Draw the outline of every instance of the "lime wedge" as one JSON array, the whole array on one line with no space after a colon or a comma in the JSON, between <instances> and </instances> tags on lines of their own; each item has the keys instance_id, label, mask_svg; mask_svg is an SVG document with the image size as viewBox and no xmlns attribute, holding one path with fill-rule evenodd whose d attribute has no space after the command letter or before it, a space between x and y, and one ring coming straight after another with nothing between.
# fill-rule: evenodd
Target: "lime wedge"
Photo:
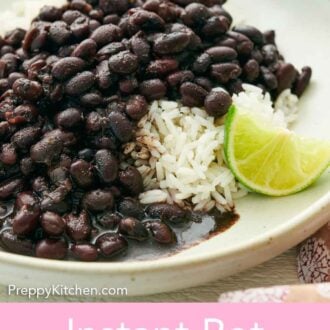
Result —
<instances>
[{"instance_id":1,"label":"lime wedge","mask_svg":"<svg viewBox=\"0 0 330 330\"><path fill-rule=\"evenodd\" d=\"M234 105L230 109L225 122L225 155L229 167L238 181L251 190L263 194L273 196L286 196L301 191L313 183L327 168L330 164L330 142L307 138L302 137L297 135L285 128L277 127L261 115L257 113L238 109Z\"/></svg>"}]
</instances>

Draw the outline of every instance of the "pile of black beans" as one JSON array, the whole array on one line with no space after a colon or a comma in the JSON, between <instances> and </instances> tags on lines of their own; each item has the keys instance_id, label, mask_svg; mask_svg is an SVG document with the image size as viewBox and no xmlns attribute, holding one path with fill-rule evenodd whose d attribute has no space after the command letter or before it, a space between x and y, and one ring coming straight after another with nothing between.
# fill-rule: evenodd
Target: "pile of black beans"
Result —
<instances>
[{"instance_id":1,"label":"pile of black beans","mask_svg":"<svg viewBox=\"0 0 330 330\"><path fill-rule=\"evenodd\" d=\"M232 16L222 7L224 0L201 0L194 2L187 0L135 0L71 0L62 8L44 6L28 31L18 28L7 33L0 41L0 219L1 223L0 242L3 248L11 252L45 258L63 259L67 257L88 261L112 257L127 250L129 239L141 241L153 239L161 244L175 244L176 239L169 224L192 220L189 211L165 204L142 207L136 198L143 190L143 180L134 166L120 167L122 145L134 139L136 123L148 112L148 101L165 98L182 101L186 106L203 106L211 116L220 117L226 113L231 103L230 94L242 91L242 83L251 83L270 93L274 99L285 89L289 88L300 97L311 79L311 69L307 66L299 73L292 64L286 63L276 47L274 31L261 32L252 26L237 26L231 29ZM211 91L214 86L221 86L230 93Z\"/></svg>"}]
</instances>

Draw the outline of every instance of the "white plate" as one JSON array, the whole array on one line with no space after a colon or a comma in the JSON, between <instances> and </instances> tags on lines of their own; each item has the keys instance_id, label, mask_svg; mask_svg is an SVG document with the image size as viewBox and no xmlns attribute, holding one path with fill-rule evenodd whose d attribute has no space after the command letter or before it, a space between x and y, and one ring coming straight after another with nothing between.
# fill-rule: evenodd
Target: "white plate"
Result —
<instances>
[{"instance_id":1,"label":"white plate","mask_svg":"<svg viewBox=\"0 0 330 330\"><path fill-rule=\"evenodd\" d=\"M128 295L144 295L191 287L232 274L265 261L283 252L309 236L330 219L330 175L329 170L317 183L307 190L296 195L284 198L268 198L252 194L237 203L237 210L241 217L237 224L227 231L197 246L174 256L154 261L149 261L122 263L95 263L91 264L74 262L41 260L0 252L0 282L4 284L14 283L23 286L49 286L55 283L67 285L75 285L90 287L128 287ZM245 21L262 29L276 28L278 43L287 60L292 62L298 67L308 64L314 68L313 83L301 101L300 118L295 126L295 130L306 135L330 139L329 85L330 69L329 61L330 47L330 2L323 0L256 0L252 1L240 0L230 0L226 6L234 15L237 21Z\"/></svg>"}]
</instances>

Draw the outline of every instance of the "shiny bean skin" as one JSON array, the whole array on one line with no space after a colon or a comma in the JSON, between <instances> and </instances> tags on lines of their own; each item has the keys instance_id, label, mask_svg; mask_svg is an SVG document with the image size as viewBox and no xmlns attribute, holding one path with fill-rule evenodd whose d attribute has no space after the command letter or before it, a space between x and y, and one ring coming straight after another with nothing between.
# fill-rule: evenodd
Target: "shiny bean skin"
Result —
<instances>
[{"instance_id":1,"label":"shiny bean skin","mask_svg":"<svg viewBox=\"0 0 330 330\"><path fill-rule=\"evenodd\" d=\"M232 103L232 100L229 94L225 92L220 91L216 92L217 91L213 91L207 95L204 105L207 113L211 116L215 117L216 118L224 116L228 111Z\"/></svg>"},{"instance_id":2,"label":"shiny bean skin","mask_svg":"<svg viewBox=\"0 0 330 330\"><path fill-rule=\"evenodd\" d=\"M84 195L82 202L83 207L88 210L94 212L100 212L108 210L110 210L113 208L114 200L112 193L110 192L111 191L98 189L98 190L91 191Z\"/></svg>"},{"instance_id":3,"label":"shiny bean skin","mask_svg":"<svg viewBox=\"0 0 330 330\"><path fill-rule=\"evenodd\" d=\"M67 255L67 251L68 249L67 244L64 240L58 239L51 239L47 238L42 240L37 243L35 250L36 256L39 258L52 259L56 259L60 260L65 258Z\"/></svg>"},{"instance_id":4,"label":"shiny bean skin","mask_svg":"<svg viewBox=\"0 0 330 330\"><path fill-rule=\"evenodd\" d=\"M94 176L92 170L92 165L84 160L78 160L70 165L70 172L71 176L75 179L76 183L81 187L86 188L92 186L94 183Z\"/></svg>"},{"instance_id":5,"label":"shiny bean skin","mask_svg":"<svg viewBox=\"0 0 330 330\"><path fill-rule=\"evenodd\" d=\"M120 141L124 143L130 141L133 136L134 132L133 129L134 129L133 125L127 117L122 113L118 111L113 111L108 115L109 123L110 127L114 134L118 139Z\"/></svg>"},{"instance_id":6,"label":"shiny bean skin","mask_svg":"<svg viewBox=\"0 0 330 330\"><path fill-rule=\"evenodd\" d=\"M89 238L91 231L90 221L88 213L84 211L82 211L79 215L69 214L65 217L66 227L66 231L69 237L76 242L83 241Z\"/></svg>"},{"instance_id":7,"label":"shiny bean skin","mask_svg":"<svg viewBox=\"0 0 330 330\"><path fill-rule=\"evenodd\" d=\"M151 204L147 209L147 214L153 218L157 218L162 220L165 221L169 221L175 223L179 223L185 221L189 218L189 214L190 213L185 210L174 204L173 205L169 204L158 203L156 204Z\"/></svg>"},{"instance_id":8,"label":"shiny bean skin","mask_svg":"<svg viewBox=\"0 0 330 330\"><path fill-rule=\"evenodd\" d=\"M99 178L105 183L110 183L114 181L117 177L119 166L118 160L117 159L110 150L102 149L96 152L95 157L95 163Z\"/></svg>"},{"instance_id":9,"label":"shiny bean skin","mask_svg":"<svg viewBox=\"0 0 330 330\"><path fill-rule=\"evenodd\" d=\"M18 235L27 235L33 232L36 228L37 227L40 214L40 210L39 207L32 207L32 208L26 205L25 205L21 207L21 208L16 214L13 219L13 232Z\"/></svg>"},{"instance_id":10,"label":"shiny bean skin","mask_svg":"<svg viewBox=\"0 0 330 330\"><path fill-rule=\"evenodd\" d=\"M133 196L133 197L138 195L143 192L143 181L142 177L140 173L136 168L131 166L132 167L128 167L124 170L119 172L119 181L124 190L126 191L128 195Z\"/></svg>"},{"instance_id":11,"label":"shiny bean skin","mask_svg":"<svg viewBox=\"0 0 330 330\"><path fill-rule=\"evenodd\" d=\"M94 84L95 80L95 76L92 72L88 71L84 71L84 72L78 74L72 78L67 82L65 87L65 91L68 95L73 96L79 95L89 90Z\"/></svg>"},{"instance_id":12,"label":"shiny bean skin","mask_svg":"<svg viewBox=\"0 0 330 330\"><path fill-rule=\"evenodd\" d=\"M298 77L295 83L293 91L298 97L301 97L306 89L311 79L312 73L312 69L309 67L303 67L302 70L301 74Z\"/></svg>"},{"instance_id":13,"label":"shiny bean skin","mask_svg":"<svg viewBox=\"0 0 330 330\"><path fill-rule=\"evenodd\" d=\"M111 258L119 254L121 254L125 252L128 248L128 243L126 239L121 236L117 234L110 233L106 233L101 236L96 240L96 244L98 247L102 255L107 258Z\"/></svg>"},{"instance_id":14,"label":"shiny bean skin","mask_svg":"<svg viewBox=\"0 0 330 330\"><path fill-rule=\"evenodd\" d=\"M3 247L13 253L30 256L34 256L34 246L33 242L29 239L19 237L13 233L14 232L10 229L5 229L7 230L2 231L0 235L0 242Z\"/></svg>"},{"instance_id":15,"label":"shiny bean skin","mask_svg":"<svg viewBox=\"0 0 330 330\"><path fill-rule=\"evenodd\" d=\"M56 79L61 80L65 80L71 77L80 72L84 69L86 65L85 61L77 57L67 57L62 59L55 63L52 69L52 74Z\"/></svg>"},{"instance_id":16,"label":"shiny bean skin","mask_svg":"<svg viewBox=\"0 0 330 330\"><path fill-rule=\"evenodd\" d=\"M161 244L173 244L176 242L176 238L175 234L169 226L163 222L162 221L154 220L155 221L150 221L146 223L146 227L150 230L152 236L155 241Z\"/></svg>"},{"instance_id":17,"label":"shiny bean skin","mask_svg":"<svg viewBox=\"0 0 330 330\"><path fill-rule=\"evenodd\" d=\"M65 228L65 223L60 215L49 211L42 214L40 219L40 223L43 229L48 235L55 236L61 235L64 232Z\"/></svg>"},{"instance_id":18,"label":"shiny bean skin","mask_svg":"<svg viewBox=\"0 0 330 330\"><path fill-rule=\"evenodd\" d=\"M96 261L98 258L98 252L96 247L90 244L76 244L71 247L71 250L74 255L77 259L82 261L89 262Z\"/></svg>"},{"instance_id":19,"label":"shiny bean skin","mask_svg":"<svg viewBox=\"0 0 330 330\"><path fill-rule=\"evenodd\" d=\"M136 219L131 217L127 218L125 218L120 221L119 226L119 232L125 237L139 241L143 241L148 239L149 238L149 234L143 223Z\"/></svg>"}]
</instances>

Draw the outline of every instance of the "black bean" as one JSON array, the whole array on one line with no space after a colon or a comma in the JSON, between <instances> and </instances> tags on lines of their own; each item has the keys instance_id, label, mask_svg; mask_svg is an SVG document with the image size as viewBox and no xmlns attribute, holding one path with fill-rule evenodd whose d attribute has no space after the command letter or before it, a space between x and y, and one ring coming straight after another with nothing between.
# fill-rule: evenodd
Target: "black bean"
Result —
<instances>
[{"instance_id":1,"label":"black bean","mask_svg":"<svg viewBox=\"0 0 330 330\"><path fill-rule=\"evenodd\" d=\"M15 148L13 144L3 144L1 147L0 158L0 162L4 164L5 165L14 165L17 161L17 153Z\"/></svg>"},{"instance_id":2,"label":"black bean","mask_svg":"<svg viewBox=\"0 0 330 330\"><path fill-rule=\"evenodd\" d=\"M12 112L6 112L5 115L6 119L9 123L13 125L17 125L34 122L38 114L38 110L37 109L33 104L28 103L17 106Z\"/></svg>"},{"instance_id":3,"label":"black bean","mask_svg":"<svg viewBox=\"0 0 330 330\"><path fill-rule=\"evenodd\" d=\"M128 10L130 2L127 0L114 0L110 1L106 0L99 0L99 6L102 11L107 14L114 13L122 14Z\"/></svg>"},{"instance_id":4,"label":"black bean","mask_svg":"<svg viewBox=\"0 0 330 330\"><path fill-rule=\"evenodd\" d=\"M109 150L103 149L104 150L99 150L95 155L95 163L99 178L105 183L109 183L113 182L116 178L118 173L119 164L117 159Z\"/></svg>"},{"instance_id":5,"label":"black bean","mask_svg":"<svg viewBox=\"0 0 330 330\"><path fill-rule=\"evenodd\" d=\"M26 32L25 30L20 28L16 28L16 29L10 31L5 34L5 38L4 39L7 44L15 47L19 47L21 44L25 36Z\"/></svg>"},{"instance_id":6,"label":"black bean","mask_svg":"<svg viewBox=\"0 0 330 330\"><path fill-rule=\"evenodd\" d=\"M34 144L37 140L40 135L40 129L36 127L26 127L16 132L11 138L11 142L18 148L24 150L26 150Z\"/></svg>"},{"instance_id":7,"label":"black bean","mask_svg":"<svg viewBox=\"0 0 330 330\"><path fill-rule=\"evenodd\" d=\"M33 179L33 180L31 184L33 191L34 191L39 194L41 194L47 191L48 189L48 184L45 178L40 176Z\"/></svg>"},{"instance_id":8,"label":"black bean","mask_svg":"<svg viewBox=\"0 0 330 330\"><path fill-rule=\"evenodd\" d=\"M77 39L82 39L88 36L90 31L89 20L88 18L84 17L79 17L70 25L70 29L72 32L73 36Z\"/></svg>"},{"instance_id":9,"label":"black bean","mask_svg":"<svg viewBox=\"0 0 330 330\"><path fill-rule=\"evenodd\" d=\"M249 82L254 82L259 76L260 72L260 68L259 63L254 59L250 59L252 60L247 61L244 66L243 68L243 72L245 79Z\"/></svg>"},{"instance_id":10,"label":"black bean","mask_svg":"<svg viewBox=\"0 0 330 330\"><path fill-rule=\"evenodd\" d=\"M161 244L172 244L176 242L176 235L168 225L161 221L156 220L154 221L150 221L146 223L146 224L147 229L149 229L154 240Z\"/></svg>"},{"instance_id":11,"label":"black bean","mask_svg":"<svg viewBox=\"0 0 330 330\"><path fill-rule=\"evenodd\" d=\"M166 79L168 84L172 87L174 87L182 84L185 82L194 80L194 76L193 72L192 72L188 70L184 71L178 71L171 74Z\"/></svg>"},{"instance_id":12,"label":"black bean","mask_svg":"<svg viewBox=\"0 0 330 330\"><path fill-rule=\"evenodd\" d=\"M164 34L160 34L156 39L154 42L153 49L156 53L163 55L167 54L171 54L178 53L182 51L187 47L190 42L190 37L188 33L182 32L172 32L174 33Z\"/></svg>"},{"instance_id":13,"label":"black bean","mask_svg":"<svg viewBox=\"0 0 330 330\"><path fill-rule=\"evenodd\" d=\"M122 31L118 26L111 24L107 24L109 25L105 25L101 26L94 31L90 37L92 39L96 42L99 47L103 46L110 43L114 41L120 40L122 36Z\"/></svg>"},{"instance_id":14,"label":"black bean","mask_svg":"<svg viewBox=\"0 0 330 330\"><path fill-rule=\"evenodd\" d=\"M205 77L196 77L193 82L205 89L206 91L210 92L212 90L213 86L212 81L209 79Z\"/></svg>"},{"instance_id":15,"label":"black bean","mask_svg":"<svg viewBox=\"0 0 330 330\"><path fill-rule=\"evenodd\" d=\"M138 195L143 192L143 181L142 177L140 173L135 167L129 166L124 170L119 172L119 181L122 187L127 193L128 195L133 196L133 197Z\"/></svg>"},{"instance_id":16,"label":"black bean","mask_svg":"<svg viewBox=\"0 0 330 330\"><path fill-rule=\"evenodd\" d=\"M227 33L229 37L234 39L236 42L236 49L238 53L239 54L244 56L249 55L250 55L252 50L253 50L254 45L252 41L246 36L244 34L232 31L230 31Z\"/></svg>"},{"instance_id":17,"label":"black bean","mask_svg":"<svg viewBox=\"0 0 330 330\"><path fill-rule=\"evenodd\" d=\"M279 53L275 45L269 44L262 47L263 62L267 65L277 62L279 58Z\"/></svg>"},{"instance_id":18,"label":"black bean","mask_svg":"<svg viewBox=\"0 0 330 330\"><path fill-rule=\"evenodd\" d=\"M26 158L22 158L20 162L20 169L22 173L24 176L28 176L32 174L35 171L36 167L34 163L30 157L24 157Z\"/></svg>"},{"instance_id":19,"label":"black bean","mask_svg":"<svg viewBox=\"0 0 330 330\"><path fill-rule=\"evenodd\" d=\"M125 238L117 234L111 233L106 233L101 236L96 240L96 244L98 247L102 255L107 258L110 258L123 253L128 249L128 243Z\"/></svg>"},{"instance_id":20,"label":"black bean","mask_svg":"<svg viewBox=\"0 0 330 330\"><path fill-rule=\"evenodd\" d=\"M85 72L79 73L68 81L65 86L65 91L68 95L73 96L80 95L85 92L89 90L94 84L95 80L95 76L92 72L88 71L83 71Z\"/></svg>"},{"instance_id":21,"label":"black bean","mask_svg":"<svg viewBox=\"0 0 330 330\"><path fill-rule=\"evenodd\" d=\"M211 67L211 76L219 82L219 83L224 84L228 83L229 80L235 79L240 76L240 75L242 71L239 65L238 65L234 63L221 63L217 64L213 64Z\"/></svg>"},{"instance_id":22,"label":"black bean","mask_svg":"<svg viewBox=\"0 0 330 330\"><path fill-rule=\"evenodd\" d=\"M187 6L186 6L184 11L181 16L181 18L186 25L191 26L198 26L196 27L203 25L207 19L211 16L211 14L207 7L205 5L198 3L192 3Z\"/></svg>"},{"instance_id":23,"label":"black bean","mask_svg":"<svg viewBox=\"0 0 330 330\"><path fill-rule=\"evenodd\" d=\"M38 206L32 207L27 206L29 205L23 205L17 212L13 219L13 232L18 235L27 235L33 232L36 228L37 227L40 214L40 209Z\"/></svg>"},{"instance_id":24,"label":"black bean","mask_svg":"<svg viewBox=\"0 0 330 330\"><path fill-rule=\"evenodd\" d=\"M277 89L278 85L278 82L276 76L266 67L262 66L261 69L261 77L263 82L268 89L272 90Z\"/></svg>"},{"instance_id":25,"label":"black bean","mask_svg":"<svg viewBox=\"0 0 330 330\"><path fill-rule=\"evenodd\" d=\"M9 180L2 181L0 184L0 199L6 199L15 195L21 191L23 190L24 184L23 180L21 179L7 179Z\"/></svg>"},{"instance_id":26,"label":"black bean","mask_svg":"<svg viewBox=\"0 0 330 330\"><path fill-rule=\"evenodd\" d=\"M88 188L94 184L94 176L92 170L93 169L92 165L84 160L78 160L70 165L70 173L80 187L84 188Z\"/></svg>"},{"instance_id":27,"label":"black bean","mask_svg":"<svg viewBox=\"0 0 330 330\"><path fill-rule=\"evenodd\" d=\"M129 51L122 51L110 57L109 62L109 66L112 71L116 73L123 74L128 74L132 73L136 71L138 67L138 57L134 54Z\"/></svg>"},{"instance_id":28,"label":"black bean","mask_svg":"<svg viewBox=\"0 0 330 330\"><path fill-rule=\"evenodd\" d=\"M225 92L221 91L212 91L212 92L208 94L205 100L204 106L207 113L211 116L213 116L217 118L220 117L224 116L228 111L232 103L232 100L229 94Z\"/></svg>"},{"instance_id":29,"label":"black bean","mask_svg":"<svg viewBox=\"0 0 330 330\"><path fill-rule=\"evenodd\" d=\"M89 1L81 0L72 0L70 4L70 8L75 10L79 10L79 11L84 13L87 14L93 9L92 5L87 2Z\"/></svg>"},{"instance_id":30,"label":"black bean","mask_svg":"<svg viewBox=\"0 0 330 330\"><path fill-rule=\"evenodd\" d=\"M64 232L65 228L65 223L63 219L59 214L52 212L46 212L42 214L40 219L40 223L43 229L48 235L55 236L61 235Z\"/></svg>"},{"instance_id":31,"label":"black bean","mask_svg":"<svg viewBox=\"0 0 330 330\"><path fill-rule=\"evenodd\" d=\"M212 62L216 62L214 63L221 62L228 62L233 60L237 58L237 52L233 49L229 47L219 46L215 47L212 47L206 50L206 52L211 58Z\"/></svg>"},{"instance_id":32,"label":"black bean","mask_svg":"<svg viewBox=\"0 0 330 330\"><path fill-rule=\"evenodd\" d=\"M158 203L156 204L152 204L148 206L146 212L153 218L157 218L164 221L169 221L175 223L179 223L185 221L189 218L189 212L186 210L181 208L175 204L170 204Z\"/></svg>"},{"instance_id":33,"label":"black bean","mask_svg":"<svg viewBox=\"0 0 330 330\"><path fill-rule=\"evenodd\" d=\"M150 48L151 48L147 40L141 36L135 35L130 40L130 41L131 46L133 53L139 58L137 59L143 63L147 63L149 61L150 55Z\"/></svg>"},{"instance_id":34,"label":"black bean","mask_svg":"<svg viewBox=\"0 0 330 330\"><path fill-rule=\"evenodd\" d=\"M64 259L67 255L67 251L68 247L66 242L64 240L60 239L51 239L47 238L47 239L40 240L36 246L35 252L37 257L39 258L52 259L59 259L57 260Z\"/></svg>"},{"instance_id":35,"label":"black bean","mask_svg":"<svg viewBox=\"0 0 330 330\"><path fill-rule=\"evenodd\" d=\"M174 59L169 58L167 59L158 59L154 61L150 62L146 70L146 73L149 74L156 76L156 77L167 74L174 71L178 69L179 63Z\"/></svg>"},{"instance_id":36,"label":"black bean","mask_svg":"<svg viewBox=\"0 0 330 330\"><path fill-rule=\"evenodd\" d=\"M293 92L295 94L300 98L306 89L311 79L312 74L312 70L311 68L306 66L307 67L303 67L302 70L301 74L299 74L297 79L294 85Z\"/></svg>"},{"instance_id":37,"label":"black bean","mask_svg":"<svg viewBox=\"0 0 330 330\"><path fill-rule=\"evenodd\" d=\"M132 217L128 217L128 218L121 219L120 223L119 224L119 231L122 235L134 240L143 241L148 239L149 238L149 234L143 223L136 219Z\"/></svg>"},{"instance_id":38,"label":"black bean","mask_svg":"<svg viewBox=\"0 0 330 330\"><path fill-rule=\"evenodd\" d=\"M14 253L19 254L30 256L34 255L34 246L33 242L29 239L19 237L13 233L14 232L10 229L5 229L7 230L2 231L0 235L1 245L7 250Z\"/></svg>"},{"instance_id":39,"label":"black bean","mask_svg":"<svg viewBox=\"0 0 330 330\"><path fill-rule=\"evenodd\" d=\"M63 13L62 18L62 19L66 24L70 25L71 24L77 19L83 17L81 18L87 17L84 14L77 10L67 10Z\"/></svg>"},{"instance_id":40,"label":"black bean","mask_svg":"<svg viewBox=\"0 0 330 330\"><path fill-rule=\"evenodd\" d=\"M122 51L126 50L126 49L125 45L121 42L113 42L106 45L99 50L96 55L98 61L102 61L110 58L110 56L114 55Z\"/></svg>"},{"instance_id":41,"label":"black bean","mask_svg":"<svg viewBox=\"0 0 330 330\"><path fill-rule=\"evenodd\" d=\"M265 41L265 43L270 44L275 44L275 41L276 35L274 30L268 30L263 33Z\"/></svg>"},{"instance_id":42,"label":"black bean","mask_svg":"<svg viewBox=\"0 0 330 330\"><path fill-rule=\"evenodd\" d=\"M91 233L91 228L89 216L87 212L86 211L82 211L79 215L70 214L65 217L66 227L66 231L69 237L75 241L78 242L78 241L82 241L88 239Z\"/></svg>"},{"instance_id":43,"label":"black bean","mask_svg":"<svg viewBox=\"0 0 330 330\"><path fill-rule=\"evenodd\" d=\"M123 142L127 142L131 140L133 136L134 132L134 128L133 125L127 117L122 113L118 111L112 111L108 116L109 121L109 125L112 131L119 141Z\"/></svg>"},{"instance_id":44,"label":"black bean","mask_svg":"<svg viewBox=\"0 0 330 330\"><path fill-rule=\"evenodd\" d=\"M133 217L138 219L142 219L144 215L144 211L142 206L137 199L129 197L127 197L120 201L118 205L118 211L122 214L127 217Z\"/></svg>"},{"instance_id":45,"label":"black bean","mask_svg":"<svg viewBox=\"0 0 330 330\"><path fill-rule=\"evenodd\" d=\"M80 98L80 102L83 106L88 107L94 108L95 107L102 104L103 102L103 98L101 94L97 92L92 92L84 94Z\"/></svg>"},{"instance_id":46,"label":"black bean","mask_svg":"<svg viewBox=\"0 0 330 330\"><path fill-rule=\"evenodd\" d=\"M291 88L293 84L296 79L298 73L293 65L289 63L282 63L279 67L276 72L277 81L278 81L277 93L279 93L279 94L283 91L287 89L291 89Z\"/></svg>"},{"instance_id":47,"label":"black bean","mask_svg":"<svg viewBox=\"0 0 330 330\"><path fill-rule=\"evenodd\" d=\"M52 23L49 30L49 35L50 39L58 45L63 45L67 42L68 42L71 37L72 33L66 23L62 21L57 21L53 23Z\"/></svg>"},{"instance_id":48,"label":"black bean","mask_svg":"<svg viewBox=\"0 0 330 330\"><path fill-rule=\"evenodd\" d=\"M57 139L61 141L64 147L72 146L76 144L77 140L73 132L65 131L64 131L60 129L55 129L53 130L48 132L44 134L44 138L55 139Z\"/></svg>"},{"instance_id":49,"label":"black bean","mask_svg":"<svg viewBox=\"0 0 330 330\"><path fill-rule=\"evenodd\" d=\"M8 77L8 82L9 86L11 86L12 87L15 81L20 78L26 78L24 74L22 73L16 72L11 73Z\"/></svg>"},{"instance_id":50,"label":"black bean","mask_svg":"<svg viewBox=\"0 0 330 330\"><path fill-rule=\"evenodd\" d=\"M195 73L200 74L205 73L208 69L212 62L210 54L204 53L197 57L193 64L193 66L192 68Z\"/></svg>"},{"instance_id":51,"label":"black bean","mask_svg":"<svg viewBox=\"0 0 330 330\"><path fill-rule=\"evenodd\" d=\"M90 244L74 244L71 248L71 250L74 256L79 260L87 262L90 261L96 261L98 258L98 252L96 247Z\"/></svg>"},{"instance_id":52,"label":"black bean","mask_svg":"<svg viewBox=\"0 0 330 330\"><path fill-rule=\"evenodd\" d=\"M39 16L39 18L44 21L46 21L53 22L61 19L62 15L62 9L54 6L46 5L40 9Z\"/></svg>"},{"instance_id":53,"label":"black bean","mask_svg":"<svg viewBox=\"0 0 330 330\"><path fill-rule=\"evenodd\" d=\"M20 78L15 81L13 85L13 89L15 93L18 97L20 97L25 100L35 101L35 100L39 99L43 92L42 86L36 81L32 81L28 79L24 78Z\"/></svg>"},{"instance_id":54,"label":"black bean","mask_svg":"<svg viewBox=\"0 0 330 330\"><path fill-rule=\"evenodd\" d=\"M147 114L148 110L148 105L146 100L143 96L139 95L133 95L135 96L131 96L127 102L125 111L128 116L132 119L137 121Z\"/></svg>"},{"instance_id":55,"label":"black bean","mask_svg":"<svg viewBox=\"0 0 330 330\"><path fill-rule=\"evenodd\" d=\"M96 70L96 78L98 87L103 90L107 90L109 88L114 84L117 79L117 77L115 73L110 72L109 66L107 60L104 60L97 65Z\"/></svg>"},{"instance_id":56,"label":"black bean","mask_svg":"<svg viewBox=\"0 0 330 330\"><path fill-rule=\"evenodd\" d=\"M38 201L36 197L32 192L28 191L29 192L26 191L18 193L15 202L15 206L17 209L21 209L24 206L32 207L37 207L38 205Z\"/></svg>"},{"instance_id":57,"label":"black bean","mask_svg":"<svg viewBox=\"0 0 330 330\"><path fill-rule=\"evenodd\" d=\"M71 55L74 57L78 57L83 59L88 60L94 57L97 51L97 45L95 41L91 39L86 39L80 43L74 50Z\"/></svg>"},{"instance_id":58,"label":"black bean","mask_svg":"<svg viewBox=\"0 0 330 330\"><path fill-rule=\"evenodd\" d=\"M63 147L63 143L62 142L59 138L45 137L31 147L30 154L31 159L35 162L38 163L51 164L53 160L58 159Z\"/></svg>"},{"instance_id":59,"label":"black bean","mask_svg":"<svg viewBox=\"0 0 330 330\"><path fill-rule=\"evenodd\" d=\"M110 210L113 208L114 200L113 196L111 192L107 190L98 189L98 190L91 191L85 194L83 198L82 203L83 207L88 210L94 212L100 212L108 210Z\"/></svg>"},{"instance_id":60,"label":"black bean","mask_svg":"<svg viewBox=\"0 0 330 330\"><path fill-rule=\"evenodd\" d=\"M130 78L128 79L124 79L119 82L119 89L122 93L126 94L130 94L134 92L138 87L139 84L136 78Z\"/></svg>"},{"instance_id":61,"label":"black bean","mask_svg":"<svg viewBox=\"0 0 330 330\"><path fill-rule=\"evenodd\" d=\"M227 17L223 16L213 16L208 19L204 25L202 29L202 32L205 37L209 39L214 37L221 36L226 32L229 30L230 25L230 21Z\"/></svg>"},{"instance_id":62,"label":"black bean","mask_svg":"<svg viewBox=\"0 0 330 330\"><path fill-rule=\"evenodd\" d=\"M69 129L76 127L80 124L82 123L83 118L82 114L80 110L75 108L69 108L65 110L60 112L56 115L55 120L54 120L56 124L57 125L62 128Z\"/></svg>"},{"instance_id":63,"label":"black bean","mask_svg":"<svg viewBox=\"0 0 330 330\"><path fill-rule=\"evenodd\" d=\"M52 69L52 75L57 79L62 81L67 79L82 71L86 66L86 62L83 60L79 58L75 57L68 57L61 59L55 63Z\"/></svg>"},{"instance_id":64,"label":"black bean","mask_svg":"<svg viewBox=\"0 0 330 330\"><path fill-rule=\"evenodd\" d=\"M144 96L149 100L155 100L163 98L165 95L167 90L166 86L162 80L158 79L150 79L152 80L147 80L143 81L140 85L140 93Z\"/></svg>"},{"instance_id":65,"label":"black bean","mask_svg":"<svg viewBox=\"0 0 330 330\"><path fill-rule=\"evenodd\" d=\"M103 228L110 229L115 229L118 225L122 217L121 215L117 213L106 212L99 215L97 215L97 221Z\"/></svg>"},{"instance_id":66,"label":"black bean","mask_svg":"<svg viewBox=\"0 0 330 330\"><path fill-rule=\"evenodd\" d=\"M256 28L252 26L244 25L238 25L233 28L233 31L240 33L246 36L250 39L256 44L263 44L264 42L264 38L262 33Z\"/></svg>"},{"instance_id":67,"label":"black bean","mask_svg":"<svg viewBox=\"0 0 330 330\"><path fill-rule=\"evenodd\" d=\"M144 30L145 31L160 31L164 29L165 23L163 19L158 15L155 13L141 9L137 9L129 18L129 23L132 28L133 31L136 32L140 29Z\"/></svg>"},{"instance_id":68,"label":"black bean","mask_svg":"<svg viewBox=\"0 0 330 330\"><path fill-rule=\"evenodd\" d=\"M202 106L204 102L204 100L207 94L208 94L206 90L200 86L194 83L190 82L186 82L181 85L180 89L180 93L182 97L182 103L187 106L191 107L198 106Z\"/></svg>"}]
</instances>

